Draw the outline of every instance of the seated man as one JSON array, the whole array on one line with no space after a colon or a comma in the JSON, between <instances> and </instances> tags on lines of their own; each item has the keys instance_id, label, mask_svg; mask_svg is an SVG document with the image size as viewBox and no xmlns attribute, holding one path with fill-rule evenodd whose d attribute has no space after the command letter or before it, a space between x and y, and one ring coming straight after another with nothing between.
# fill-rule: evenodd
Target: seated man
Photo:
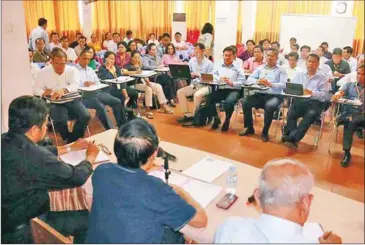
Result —
<instances>
[{"instance_id":1,"label":"seated man","mask_svg":"<svg viewBox=\"0 0 365 245\"><path fill-rule=\"evenodd\" d=\"M188 47L185 43L185 42L180 39L182 39L181 34L180 32L177 32L176 31L174 40L172 42L174 45L176 49L176 53L182 61L183 60L189 60L189 54Z\"/></svg>"},{"instance_id":2,"label":"seated man","mask_svg":"<svg viewBox=\"0 0 365 245\"><path fill-rule=\"evenodd\" d=\"M79 44L79 39L82 35L83 37L83 34L79 32L77 32L76 35L75 41L74 41L68 46L71 48L75 49L77 45L78 46Z\"/></svg>"},{"instance_id":3,"label":"seated man","mask_svg":"<svg viewBox=\"0 0 365 245\"><path fill-rule=\"evenodd\" d=\"M344 121L343 142L343 149L345 153L343 160L342 159L341 164L344 168L348 166L351 160L351 155L350 153L353 139L353 135L359 127L365 128L364 96L364 90L365 86L364 81L364 65L362 65L357 68L357 82L348 82L341 86L338 92L333 95L332 100L336 100L342 97L353 100L359 100L362 102L362 106L356 108L351 106L344 105L342 113L343 113L342 117L352 116L352 121L346 120Z\"/></svg>"},{"instance_id":4,"label":"seated man","mask_svg":"<svg viewBox=\"0 0 365 245\"><path fill-rule=\"evenodd\" d=\"M356 82L357 78L357 72L356 70L350 73L345 75L345 76L338 80L336 85L339 87L343 86L345 83L350 82ZM364 55L360 55L359 57L358 55L357 62L358 66L364 65Z\"/></svg>"},{"instance_id":5,"label":"seated man","mask_svg":"<svg viewBox=\"0 0 365 245\"><path fill-rule=\"evenodd\" d=\"M77 57L77 55L74 49L69 47L69 42L68 37L64 36L61 39L62 48L66 54L67 56L67 61L72 63L76 61Z\"/></svg>"},{"instance_id":6,"label":"seated man","mask_svg":"<svg viewBox=\"0 0 365 245\"><path fill-rule=\"evenodd\" d=\"M314 180L313 176L305 165L295 160L289 159L279 159L266 163L260 174L259 184L259 188L254 191L255 200L262 209L262 213L258 219L239 217L230 217L222 224L218 228L215 234L214 243L286 243L290 244L297 243L342 243L342 239L334 233L330 232L326 232L315 240L304 236L303 227L308 218L313 197L310 193L314 185Z\"/></svg>"},{"instance_id":7,"label":"seated man","mask_svg":"<svg viewBox=\"0 0 365 245\"><path fill-rule=\"evenodd\" d=\"M51 96L51 99L60 99L64 95L68 93L77 92L80 81L78 70L74 67L66 65L67 55L61 48L56 48L51 52L52 60L52 65L44 68L39 72L32 90L36 96L46 97ZM91 117L88 111L80 100L75 99L75 100L61 104L51 104L50 118L54 121L55 128L59 130L63 140L67 140L67 143L71 143L84 136L84 134ZM70 114L76 121L72 133L69 133L67 123Z\"/></svg>"},{"instance_id":8,"label":"seated man","mask_svg":"<svg viewBox=\"0 0 365 245\"><path fill-rule=\"evenodd\" d=\"M39 71L41 70L39 66L37 64L33 63L33 53L31 49L28 50L30 64L30 68L32 76L32 87L34 84Z\"/></svg>"},{"instance_id":9,"label":"seated man","mask_svg":"<svg viewBox=\"0 0 365 245\"><path fill-rule=\"evenodd\" d=\"M333 51L332 55L332 59L325 62L325 64L329 65L330 68L333 74L334 78L332 82L332 86L331 89L333 93L337 92L338 86L336 85L338 80L343 77L347 74L351 73L351 71L350 67L348 63L342 59L342 53L343 53L341 48L335 48Z\"/></svg>"},{"instance_id":10,"label":"seated man","mask_svg":"<svg viewBox=\"0 0 365 245\"><path fill-rule=\"evenodd\" d=\"M303 69L304 71L306 68L306 64L308 56L311 50L310 46L304 45L300 47L300 55L297 66Z\"/></svg>"},{"instance_id":11,"label":"seated man","mask_svg":"<svg viewBox=\"0 0 365 245\"><path fill-rule=\"evenodd\" d=\"M114 115L117 123L118 128L126 122L126 117L124 109L124 106L119 99L113 96L109 92L109 88L104 90L98 90L94 92L84 92L83 97L83 103L87 108L96 110L96 115L106 130L115 128L114 127L113 123L105 107L106 105L110 106L113 110ZM80 73L80 87L88 87L96 84L100 84L99 78L97 76L95 72L92 68L88 67L91 58L91 54L88 49L84 49L81 53L78 65L76 66Z\"/></svg>"},{"instance_id":12,"label":"seated man","mask_svg":"<svg viewBox=\"0 0 365 245\"><path fill-rule=\"evenodd\" d=\"M225 83L224 87L220 85L216 91L212 92L210 102L211 104L219 103L223 100L225 101L223 106L226 114L225 121L222 127L221 131L224 132L228 131L229 127L230 120L234 110L234 107L238 101L241 96L241 87L245 81L245 77L242 69L238 69L238 67L234 65L234 49L229 46L223 50L224 63L219 66L218 68L213 71L214 79L215 82ZM216 110L215 109L214 122L211 129L217 129L221 123Z\"/></svg>"},{"instance_id":13,"label":"seated man","mask_svg":"<svg viewBox=\"0 0 365 245\"><path fill-rule=\"evenodd\" d=\"M282 66L287 64L287 60L285 59L284 54L283 56L280 52L280 43L275 41L276 42L272 42L271 44L271 48L274 48L278 50L279 51L278 58L278 65Z\"/></svg>"},{"instance_id":14,"label":"seated man","mask_svg":"<svg viewBox=\"0 0 365 245\"><path fill-rule=\"evenodd\" d=\"M283 67L287 74L288 78L288 82L290 82L296 75L298 73L303 71L303 69L297 66L297 64L299 57L298 53L294 52L290 52L288 55L288 64L283 65Z\"/></svg>"},{"instance_id":15,"label":"seated man","mask_svg":"<svg viewBox=\"0 0 365 245\"><path fill-rule=\"evenodd\" d=\"M304 94L311 95L311 99L295 99L289 109L287 116L287 123L284 129L282 140L288 147L297 147L297 143L304 137L309 128L327 107L329 98L329 88L327 76L318 70L320 57L316 54L312 53L308 55L307 63L307 67L306 71L297 74L291 82L294 83L302 84L304 89ZM301 117L303 118L297 126L297 120Z\"/></svg>"},{"instance_id":16,"label":"seated man","mask_svg":"<svg viewBox=\"0 0 365 245\"><path fill-rule=\"evenodd\" d=\"M192 227L201 228L207 226L207 217L204 209L184 190L174 185L170 186L156 177L148 175L149 171L154 169L154 163L158 150L159 140L155 128L144 119L134 119L121 127L115 139L114 146L117 163L109 163L103 164L96 168L92 178L93 190L93 200L86 243L184 243L184 239L180 231L187 224Z\"/></svg>"},{"instance_id":17,"label":"seated man","mask_svg":"<svg viewBox=\"0 0 365 245\"><path fill-rule=\"evenodd\" d=\"M324 57L328 59L329 60L333 59L332 58L332 53L328 51L329 44L326 42L322 42L321 45L324 49Z\"/></svg>"},{"instance_id":18,"label":"seated man","mask_svg":"<svg viewBox=\"0 0 365 245\"><path fill-rule=\"evenodd\" d=\"M357 65L357 60L352 56L353 52L353 48L349 46L347 46L343 48L343 52L342 56L345 61L349 64L352 73L353 72L357 70L358 63Z\"/></svg>"},{"instance_id":19,"label":"seated man","mask_svg":"<svg viewBox=\"0 0 365 245\"><path fill-rule=\"evenodd\" d=\"M81 36L80 38L79 36L78 43L78 47L77 45L74 49L78 57L79 56L80 56L82 50L87 46L86 43L87 40L85 36Z\"/></svg>"},{"instance_id":20,"label":"seated man","mask_svg":"<svg viewBox=\"0 0 365 245\"><path fill-rule=\"evenodd\" d=\"M59 34L55 32L52 32L51 35L50 50L51 51L52 51L54 47L62 48L59 37Z\"/></svg>"},{"instance_id":21,"label":"seated man","mask_svg":"<svg viewBox=\"0 0 365 245\"><path fill-rule=\"evenodd\" d=\"M127 30L125 38L123 40L128 46L129 42L133 41L133 34L131 30Z\"/></svg>"},{"instance_id":22,"label":"seated man","mask_svg":"<svg viewBox=\"0 0 365 245\"><path fill-rule=\"evenodd\" d=\"M257 67L258 67L265 64L266 62L264 58L264 50L262 46L258 45L256 45L253 49L253 55L255 56L250 58L244 62L243 67L246 73L251 73L257 69Z\"/></svg>"},{"instance_id":23,"label":"seated man","mask_svg":"<svg viewBox=\"0 0 365 245\"><path fill-rule=\"evenodd\" d=\"M1 208L2 216L2 243L33 243L30 225L30 220L37 217L45 222L65 236L74 235L74 243L84 243L88 224L88 210L56 212L50 210L49 191L59 190L81 186L85 183L93 171L92 166L99 152L98 146L81 139L71 145L56 147L50 146L44 147L39 145L46 135L49 109L44 101L32 96L22 96L13 100L9 107L9 132L2 134L1 141L2 148L1 153L2 164L1 168L2 200ZM63 162L57 157L71 151L81 150L87 148L85 159L75 166Z\"/></svg>"},{"instance_id":24,"label":"seated man","mask_svg":"<svg viewBox=\"0 0 365 245\"><path fill-rule=\"evenodd\" d=\"M254 134L255 132L253 125L252 112L252 107L265 109L264 120L264 125L261 137L263 142L267 142L269 139L268 133L274 116L274 112L278 109L283 100L283 99L280 95L285 87L288 78L286 71L282 67L277 65L278 56L279 50L270 47L267 52L267 64L259 67L247 80L247 84L257 84L270 87L268 90L256 93L245 98L242 103L244 115L244 127L247 128L238 135L243 136Z\"/></svg>"},{"instance_id":25,"label":"seated man","mask_svg":"<svg viewBox=\"0 0 365 245\"><path fill-rule=\"evenodd\" d=\"M49 62L50 58L50 54L49 52L45 50L45 41L41 38L39 38L35 40L36 47L36 51L33 54L33 62L38 63L45 63Z\"/></svg>"},{"instance_id":26,"label":"seated man","mask_svg":"<svg viewBox=\"0 0 365 245\"><path fill-rule=\"evenodd\" d=\"M205 86L197 82L202 73L212 73L213 69L213 63L209 59L204 56L205 48L204 44L200 43L194 43L195 50L194 48L195 57L191 58L189 62L189 66L191 74L192 79L190 85L182 88L177 91L177 96L179 104L179 107L184 114L184 117L178 120L179 123L184 123L193 121L193 115L188 112L188 105L187 96L193 96L194 102L194 106L195 110L199 107L203 100L205 96L209 94L209 86Z\"/></svg>"},{"instance_id":27,"label":"seated man","mask_svg":"<svg viewBox=\"0 0 365 245\"><path fill-rule=\"evenodd\" d=\"M161 41L159 45L157 45L157 54L161 59L162 57L166 52L166 48L169 43L170 45L171 39L171 38L169 34L167 33L163 33Z\"/></svg>"}]
</instances>

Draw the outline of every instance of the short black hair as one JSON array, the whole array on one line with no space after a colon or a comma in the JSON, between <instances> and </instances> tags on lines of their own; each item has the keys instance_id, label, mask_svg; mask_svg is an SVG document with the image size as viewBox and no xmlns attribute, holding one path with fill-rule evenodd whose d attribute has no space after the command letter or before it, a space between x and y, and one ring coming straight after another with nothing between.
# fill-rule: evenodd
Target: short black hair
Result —
<instances>
[{"instance_id":1,"label":"short black hair","mask_svg":"<svg viewBox=\"0 0 365 245\"><path fill-rule=\"evenodd\" d=\"M201 31L201 35L202 33L203 35L207 33L213 34L213 29L214 31L213 25L210 23L205 23Z\"/></svg>"},{"instance_id":2,"label":"short black hair","mask_svg":"<svg viewBox=\"0 0 365 245\"><path fill-rule=\"evenodd\" d=\"M342 49L346 50L347 53L352 54L353 52L353 48L349 46L346 46Z\"/></svg>"},{"instance_id":3,"label":"short black hair","mask_svg":"<svg viewBox=\"0 0 365 245\"><path fill-rule=\"evenodd\" d=\"M302 51L304 49L308 49L310 53L311 49L311 47L307 46L308 45L304 45L300 47L300 51Z\"/></svg>"},{"instance_id":4,"label":"short black hair","mask_svg":"<svg viewBox=\"0 0 365 245\"><path fill-rule=\"evenodd\" d=\"M318 54L314 53L311 53L307 56L309 57L307 58L312 57L316 58L317 62L321 61L320 60L320 58Z\"/></svg>"},{"instance_id":5,"label":"short black hair","mask_svg":"<svg viewBox=\"0 0 365 245\"><path fill-rule=\"evenodd\" d=\"M325 50L323 46L319 46L318 48L319 48L323 51L321 52L325 52Z\"/></svg>"},{"instance_id":6,"label":"short black hair","mask_svg":"<svg viewBox=\"0 0 365 245\"><path fill-rule=\"evenodd\" d=\"M181 35L179 36L183 35L179 32L177 32L176 31L175 36L177 35Z\"/></svg>"},{"instance_id":7,"label":"short black hair","mask_svg":"<svg viewBox=\"0 0 365 245\"><path fill-rule=\"evenodd\" d=\"M84 54L89 52L91 48L92 47L86 46L81 52L79 56L80 57L84 55ZM94 54L95 56L95 51Z\"/></svg>"},{"instance_id":8,"label":"short black hair","mask_svg":"<svg viewBox=\"0 0 365 245\"><path fill-rule=\"evenodd\" d=\"M147 49L147 51L150 51L153 46L156 46L156 44L151 42L152 43L148 44Z\"/></svg>"},{"instance_id":9,"label":"short black hair","mask_svg":"<svg viewBox=\"0 0 365 245\"><path fill-rule=\"evenodd\" d=\"M52 32L50 36L51 38L55 35L59 36L60 35L56 32Z\"/></svg>"},{"instance_id":10,"label":"short black hair","mask_svg":"<svg viewBox=\"0 0 365 245\"><path fill-rule=\"evenodd\" d=\"M133 50L131 53L130 57L132 58L135 54L139 54L141 53L137 50Z\"/></svg>"},{"instance_id":11,"label":"short black hair","mask_svg":"<svg viewBox=\"0 0 365 245\"><path fill-rule=\"evenodd\" d=\"M11 132L23 134L27 132L31 127L36 126L41 127L46 120L49 113L49 109L46 104L42 99L32 96L28 95L24 95L17 98L12 101L9 107L8 113L9 115L8 124L9 122L9 132Z\"/></svg>"},{"instance_id":12,"label":"short black hair","mask_svg":"<svg viewBox=\"0 0 365 245\"><path fill-rule=\"evenodd\" d=\"M162 38L169 37L167 38L171 38L169 33L163 33Z\"/></svg>"},{"instance_id":13,"label":"short black hair","mask_svg":"<svg viewBox=\"0 0 365 245\"><path fill-rule=\"evenodd\" d=\"M117 158L118 164L124 167L135 169L137 169L146 164L148 160L154 153L158 148L159 141L157 133L153 125L143 119L138 118L132 120L125 124L121 126L115 138L114 145L114 151Z\"/></svg>"},{"instance_id":14,"label":"short black hair","mask_svg":"<svg viewBox=\"0 0 365 245\"><path fill-rule=\"evenodd\" d=\"M271 45L276 44L277 44L277 45L280 49L280 43L276 41L275 41L271 43Z\"/></svg>"},{"instance_id":15,"label":"short black hair","mask_svg":"<svg viewBox=\"0 0 365 245\"><path fill-rule=\"evenodd\" d=\"M295 46L298 51L299 49L299 44L295 43L297 44L293 44L292 46Z\"/></svg>"},{"instance_id":16,"label":"short black hair","mask_svg":"<svg viewBox=\"0 0 365 245\"><path fill-rule=\"evenodd\" d=\"M173 55L177 54L176 53L176 50L174 45L172 44L174 43L170 43L166 46L165 50L165 54L168 54L168 50L169 46L172 46L173 48Z\"/></svg>"},{"instance_id":17,"label":"short black hair","mask_svg":"<svg viewBox=\"0 0 365 245\"><path fill-rule=\"evenodd\" d=\"M204 50L205 50L205 45L203 43L197 42L194 44L194 47L199 47L199 49Z\"/></svg>"},{"instance_id":18,"label":"short black hair","mask_svg":"<svg viewBox=\"0 0 365 245\"><path fill-rule=\"evenodd\" d=\"M106 51L104 54L104 60L105 60L109 57L107 56L113 55L115 59L116 55L114 52L110 51Z\"/></svg>"},{"instance_id":19,"label":"short black hair","mask_svg":"<svg viewBox=\"0 0 365 245\"><path fill-rule=\"evenodd\" d=\"M128 44L126 42L122 41L121 41L117 43L117 47L118 49L121 44L126 48L128 47Z\"/></svg>"},{"instance_id":20,"label":"short black hair","mask_svg":"<svg viewBox=\"0 0 365 245\"><path fill-rule=\"evenodd\" d=\"M48 20L47 22L47 19L46 19L42 17L43 18L39 18L38 21L38 26L43 26L43 25L47 24Z\"/></svg>"},{"instance_id":21,"label":"short black hair","mask_svg":"<svg viewBox=\"0 0 365 245\"><path fill-rule=\"evenodd\" d=\"M120 36L120 34L116 32L115 32L111 35L113 36L117 35Z\"/></svg>"},{"instance_id":22,"label":"short black hair","mask_svg":"<svg viewBox=\"0 0 365 245\"><path fill-rule=\"evenodd\" d=\"M67 36L62 36L60 40L61 42L67 39L68 40L69 40Z\"/></svg>"},{"instance_id":23,"label":"short black hair","mask_svg":"<svg viewBox=\"0 0 365 245\"><path fill-rule=\"evenodd\" d=\"M259 45L255 45L253 49L254 50L258 48L259 48L262 53L264 52L263 46Z\"/></svg>"},{"instance_id":24,"label":"short black hair","mask_svg":"<svg viewBox=\"0 0 365 245\"><path fill-rule=\"evenodd\" d=\"M262 46L263 46L263 43L267 41L270 45L271 41L267 38L266 38L262 40L258 43Z\"/></svg>"},{"instance_id":25,"label":"short black hair","mask_svg":"<svg viewBox=\"0 0 365 245\"><path fill-rule=\"evenodd\" d=\"M88 39L86 37L82 35L82 36L79 37L78 40L83 39L86 41Z\"/></svg>"},{"instance_id":26,"label":"short black hair","mask_svg":"<svg viewBox=\"0 0 365 245\"><path fill-rule=\"evenodd\" d=\"M61 48L57 47L54 47L51 52L51 56L53 60L56 57L61 58L65 58L66 62L67 60L67 55L65 51Z\"/></svg>"},{"instance_id":27,"label":"short black hair","mask_svg":"<svg viewBox=\"0 0 365 245\"><path fill-rule=\"evenodd\" d=\"M279 54L279 50L275 48L270 47L270 49L269 47L267 51L270 51L274 53L274 55L275 53L277 57Z\"/></svg>"},{"instance_id":28,"label":"short black hair","mask_svg":"<svg viewBox=\"0 0 365 245\"><path fill-rule=\"evenodd\" d=\"M126 35L131 35L132 33L132 31L131 30L127 30Z\"/></svg>"},{"instance_id":29,"label":"short black hair","mask_svg":"<svg viewBox=\"0 0 365 245\"><path fill-rule=\"evenodd\" d=\"M230 46L228 46L223 49L223 53L228 52L232 52L233 56L235 54L235 50Z\"/></svg>"},{"instance_id":30,"label":"short black hair","mask_svg":"<svg viewBox=\"0 0 365 245\"><path fill-rule=\"evenodd\" d=\"M237 47L234 45L229 46L233 49L233 54L236 55L237 51Z\"/></svg>"},{"instance_id":31,"label":"short black hair","mask_svg":"<svg viewBox=\"0 0 365 245\"><path fill-rule=\"evenodd\" d=\"M288 57L294 57L298 62L299 56L300 55L296 52L290 52L288 55Z\"/></svg>"},{"instance_id":32,"label":"short black hair","mask_svg":"<svg viewBox=\"0 0 365 245\"><path fill-rule=\"evenodd\" d=\"M321 46L326 45L328 47L329 46L327 42L323 42L322 41Z\"/></svg>"},{"instance_id":33,"label":"short black hair","mask_svg":"<svg viewBox=\"0 0 365 245\"><path fill-rule=\"evenodd\" d=\"M250 39L251 40L247 40L246 43L247 46L249 42L250 43L251 42L255 47L256 43L255 41Z\"/></svg>"},{"instance_id":34,"label":"short black hair","mask_svg":"<svg viewBox=\"0 0 365 245\"><path fill-rule=\"evenodd\" d=\"M297 39L294 37L292 37L292 39L291 37L289 41L293 41L297 42Z\"/></svg>"},{"instance_id":35,"label":"short black hair","mask_svg":"<svg viewBox=\"0 0 365 245\"><path fill-rule=\"evenodd\" d=\"M42 38L38 38L35 40L35 44L39 43L37 42L41 40L45 43L45 40Z\"/></svg>"},{"instance_id":36,"label":"short black hair","mask_svg":"<svg viewBox=\"0 0 365 245\"><path fill-rule=\"evenodd\" d=\"M334 48L332 54L333 55L342 55L342 49L340 48Z\"/></svg>"}]
</instances>

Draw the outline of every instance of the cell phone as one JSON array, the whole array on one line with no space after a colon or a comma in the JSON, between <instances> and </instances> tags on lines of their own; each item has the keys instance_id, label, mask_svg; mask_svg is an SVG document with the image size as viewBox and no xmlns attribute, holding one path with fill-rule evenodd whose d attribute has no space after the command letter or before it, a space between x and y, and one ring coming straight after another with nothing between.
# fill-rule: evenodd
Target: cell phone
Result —
<instances>
[{"instance_id":1,"label":"cell phone","mask_svg":"<svg viewBox=\"0 0 365 245\"><path fill-rule=\"evenodd\" d=\"M226 195L222 197L222 199L215 205L219 208L225 209L226 210L232 206L234 202L238 199L238 196L234 195L232 195L229 193L226 194Z\"/></svg>"}]
</instances>

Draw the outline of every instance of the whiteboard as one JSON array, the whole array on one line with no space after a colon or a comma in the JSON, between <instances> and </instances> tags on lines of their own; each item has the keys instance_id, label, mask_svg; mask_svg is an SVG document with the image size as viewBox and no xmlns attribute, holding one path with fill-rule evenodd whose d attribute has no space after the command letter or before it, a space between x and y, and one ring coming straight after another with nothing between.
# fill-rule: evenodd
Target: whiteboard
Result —
<instances>
[{"instance_id":1,"label":"whiteboard","mask_svg":"<svg viewBox=\"0 0 365 245\"><path fill-rule=\"evenodd\" d=\"M338 47L342 48L346 46L352 46L356 27L356 17L341 17L335 16L313 15L282 14L281 18L280 39L281 48L283 48L286 53L290 51L289 41L291 37L295 37L299 46L307 45L314 49L316 49L321 43L325 41L329 43L329 50L331 53L333 49Z\"/></svg>"}]
</instances>

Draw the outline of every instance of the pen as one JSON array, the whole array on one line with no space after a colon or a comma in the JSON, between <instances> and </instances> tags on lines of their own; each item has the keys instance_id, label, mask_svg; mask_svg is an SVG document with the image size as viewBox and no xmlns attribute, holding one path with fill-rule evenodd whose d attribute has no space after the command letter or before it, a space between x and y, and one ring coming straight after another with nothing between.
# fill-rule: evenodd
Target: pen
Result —
<instances>
[{"instance_id":1,"label":"pen","mask_svg":"<svg viewBox=\"0 0 365 245\"><path fill-rule=\"evenodd\" d=\"M330 231L326 234L327 235L322 238L325 240L327 240L332 233L332 231Z\"/></svg>"}]
</instances>

